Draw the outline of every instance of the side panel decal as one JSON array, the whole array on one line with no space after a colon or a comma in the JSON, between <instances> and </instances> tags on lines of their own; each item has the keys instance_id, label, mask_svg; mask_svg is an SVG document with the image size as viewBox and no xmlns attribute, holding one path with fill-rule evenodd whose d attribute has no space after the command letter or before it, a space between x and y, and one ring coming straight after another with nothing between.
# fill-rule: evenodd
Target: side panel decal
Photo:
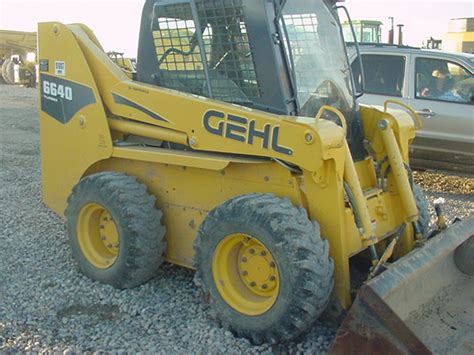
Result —
<instances>
[{"instance_id":1,"label":"side panel decal","mask_svg":"<svg viewBox=\"0 0 474 355\"><path fill-rule=\"evenodd\" d=\"M170 122L169 121L160 116L144 107L119 95L114 93L113 94L113 99L115 103L128 106L138 110L142 112L155 119L166 122Z\"/></svg>"},{"instance_id":2,"label":"side panel decal","mask_svg":"<svg viewBox=\"0 0 474 355\"><path fill-rule=\"evenodd\" d=\"M86 106L96 103L96 101L93 90L89 87L64 79L42 73L40 74L41 100L41 110L51 116L62 124L66 124L73 118L76 113Z\"/></svg>"},{"instance_id":3,"label":"side panel decal","mask_svg":"<svg viewBox=\"0 0 474 355\"><path fill-rule=\"evenodd\" d=\"M252 145L260 143L260 146L265 149L269 149L269 142L271 142L271 149L278 153L286 155L293 155L293 149L281 145L279 140L280 134L280 126L266 123L262 130L256 129L256 120L235 115L213 110L209 110L203 115L202 122L204 127L209 133L226 138ZM255 138L258 138L257 143Z\"/></svg>"}]
</instances>

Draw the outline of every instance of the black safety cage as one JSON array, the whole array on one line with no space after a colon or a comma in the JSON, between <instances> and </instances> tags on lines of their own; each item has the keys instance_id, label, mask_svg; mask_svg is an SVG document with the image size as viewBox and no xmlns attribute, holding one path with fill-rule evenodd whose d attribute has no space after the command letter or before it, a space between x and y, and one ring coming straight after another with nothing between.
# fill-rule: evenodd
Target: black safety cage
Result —
<instances>
[{"instance_id":1,"label":"black safety cage","mask_svg":"<svg viewBox=\"0 0 474 355\"><path fill-rule=\"evenodd\" d=\"M293 95L285 60L278 38L278 29L274 22L275 14L275 3L267 0L147 0L143 12L139 44L137 78L141 81L197 95L204 96L280 114L296 114L295 104L290 99Z\"/></svg>"}]
</instances>

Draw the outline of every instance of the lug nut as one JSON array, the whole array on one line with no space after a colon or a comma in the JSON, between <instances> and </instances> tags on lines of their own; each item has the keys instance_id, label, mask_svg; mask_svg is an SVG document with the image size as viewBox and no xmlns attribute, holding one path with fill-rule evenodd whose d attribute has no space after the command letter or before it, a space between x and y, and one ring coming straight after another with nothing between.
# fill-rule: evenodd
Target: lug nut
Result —
<instances>
[{"instance_id":1,"label":"lug nut","mask_svg":"<svg viewBox=\"0 0 474 355\"><path fill-rule=\"evenodd\" d=\"M272 275L271 277L270 275L270 281L275 281L276 279L276 277Z\"/></svg>"},{"instance_id":2,"label":"lug nut","mask_svg":"<svg viewBox=\"0 0 474 355\"><path fill-rule=\"evenodd\" d=\"M270 267L275 268L276 266L275 262L271 261L273 262L270 262Z\"/></svg>"},{"instance_id":3,"label":"lug nut","mask_svg":"<svg viewBox=\"0 0 474 355\"><path fill-rule=\"evenodd\" d=\"M108 246L106 247L111 248L112 246L112 244L110 243L106 245Z\"/></svg>"},{"instance_id":4,"label":"lug nut","mask_svg":"<svg viewBox=\"0 0 474 355\"><path fill-rule=\"evenodd\" d=\"M262 289L267 289L268 288L267 284L262 284L261 288L262 286Z\"/></svg>"},{"instance_id":5,"label":"lug nut","mask_svg":"<svg viewBox=\"0 0 474 355\"><path fill-rule=\"evenodd\" d=\"M256 253L255 252L255 250L253 249L249 249L249 253L252 254Z\"/></svg>"},{"instance_id":6,"label":"lug nut","mask_svg":"<svg viewBox=\"0 0 474 355\"><path fill-rule=\"evenodd\" d=\"M261 256L265 256L267 253L265 251L261 251L260 254Z\"/></svg>"},{"instance_id":7,"label":"lug nut","mask_svg":"<svg viewBox=\"0 0 474 355\"><path fill-rule=\"evenodd\" d=\"M250 284L251 287L255 287L256 286L256 282L253 282L253 280Z\"/></svg>"},{"instance_id":8,"label":"lug nut","mask_svg":"<svg viewBox=\"0 0 474 355\"><path fill-rule=\"evenodd\" d=\"M100 225L100 229L104 229L106 227L104 225Z\"/></svg>"},{"instance_id":9,"label":"lug nut","mask_svg":"<svg viewBox=\"0 0 474 355\"><path fill-rule=\"evenodd\" d=\"M247 262L247 258L246 257L242 257L241 261L243 262Z\"/></svg>"}]
</instances>

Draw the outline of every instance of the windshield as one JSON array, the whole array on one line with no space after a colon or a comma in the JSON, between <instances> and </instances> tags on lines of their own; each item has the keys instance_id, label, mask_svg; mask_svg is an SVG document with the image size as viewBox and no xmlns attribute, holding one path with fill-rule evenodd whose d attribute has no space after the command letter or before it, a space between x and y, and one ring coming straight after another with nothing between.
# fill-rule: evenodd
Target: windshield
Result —
<instances>
[{"instance_id":1,"label":"windshield","mask_svg":"<svg viewBox=\"0 0 474 355\"><path fill-rule=\"evenodd\" d=\"M296 97L299 109L298 115L314 117L322 106L329 105L342 111L346 116L354 110L354 101L351 72L349 66L339 22L335 14L323 0L288 0L284 5L279 22L284 38L283 42L294 83Z\"/></svg>"}]
</instances>

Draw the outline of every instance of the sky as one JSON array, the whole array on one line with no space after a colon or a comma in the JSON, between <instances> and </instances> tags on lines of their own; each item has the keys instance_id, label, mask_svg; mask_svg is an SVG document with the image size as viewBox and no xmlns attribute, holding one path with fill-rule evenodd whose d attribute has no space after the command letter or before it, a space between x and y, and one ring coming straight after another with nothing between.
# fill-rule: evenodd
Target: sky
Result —
<instances>
[{"instance_id":1,"label":"sky","mask_svg":"<svg viewBox=\"0 0 474 355\"><path fill-rule=\"evenodd\" d=\"M83 22L93 30L106 51L111 50L122 52L131 57L136 57L141 11L145 0L0 0L0 29L5 29L25 31L36 31L36 22L51 21L57 21L65 23ZM389 16L395 17L395 24L404 24L404 44L419 46L430 37L441 38L447 32L449 19L463 17L474 17L474 0L346 0L345 5L351 14L352 20L379 20L383 22L383 40L388 41Z\"/></svg>"}]
</instances>

